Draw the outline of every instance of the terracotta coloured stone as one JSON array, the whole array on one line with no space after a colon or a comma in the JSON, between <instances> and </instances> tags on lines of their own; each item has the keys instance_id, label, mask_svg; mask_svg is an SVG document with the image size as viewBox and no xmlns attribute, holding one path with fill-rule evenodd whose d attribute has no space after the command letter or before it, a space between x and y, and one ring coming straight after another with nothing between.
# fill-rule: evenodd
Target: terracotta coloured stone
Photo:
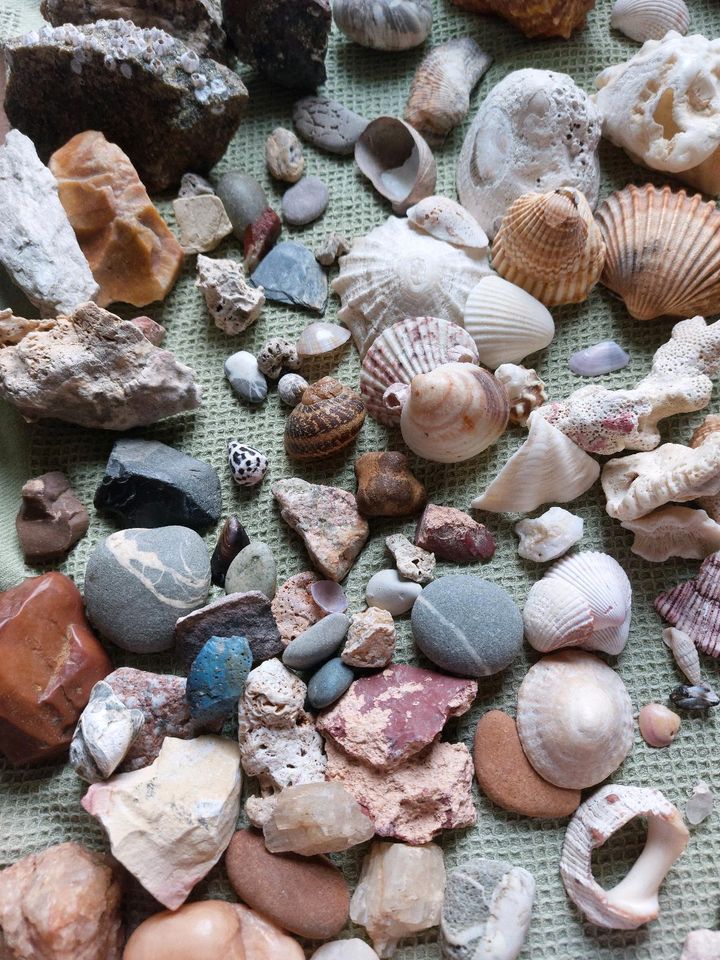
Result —
<instances>
[{"instance_id":1,"label":"terracotta coloured stone","mask_svg":"<svg viewBox=\"0 0 720 960\"><path fill-rule=\"evenodd\" d=\"M122 890L118 871L108 857L93 852L76 843L70 842L50 847L20 860L0 873L0 956L5 960L121 960L123 939L120 912Z\"/></svg>"},{"instance_id":2,"label":"terracotta coloured stone","mask_svg":"<svg viewBox=\"0 0 720 960\"><path fill-rule=\"evenodd\" d=\"M336 705L319 717L316 727L324 735L328 735L350 756L378 770L390 770L396 768L430 744L441 731L449 718L462 715L469 710L477 693L476 681L458 679L405 664L393 664L381 673L356 680Z\"/></svg>"},{"instance_id":3,"label":"terracotta coloured stone","mask_svg":"<svg viewBox=\"0 0 720 960\"><path fill-rule=\"evenodd\" d=\"M319 575L309 571L305 571L291 577L281 585L272 601L271 607L284 645L288 644L308 628L328 614L315 602L309 589L311 584L323 580Z\"/></svg>"},{"instance_id":4,"label":"terracotta coloured stone","mask_svg":"<svg viewBox=\"0 0 720 960\"><path fill-rule=\"evenodd\" d=\"M165 298L174 285L182 266L184 257L182 248L153 204L135 168L123 150L96 130L88 130L73 137L50 157L49 168L57 180L60 199L100 289L96 302L101 306L120 301L142 306Z\"/></svg>"},{"instance_id":5,"label":"terracotta coloured stone","mask_svg":"<svg viewBox=\"0 0 720 960\"><path fill-rule=\"evenodd\" d=\"M355 462L355 473L358 484L356 495L357 507L365 517L400 517L415 514L422 508L427 498L425 487L411 472L405 455L396 451L365 452Z\"/></svg>"},{"instance_id":6,"label":"terracotta coloured stone","mask_svg":"<svg viewBox=\"0 0 720 960\"><path fill-rule=\"evenodd\" d=\"M418 523L415 535L415 544L433 553L440 559L458 563L491 559L495 552L496 542L494 537L483 524L478 523L466 513L451 507L428 504Z\"/></svg>"},{"instance_id":7,"label":"terracotta coloured stone","mask_svg":"<svg viewBox=\"0 0 720 960\"><path fill-rule=\"evenodd\" d=\"M279 238L282 228L282 223L279 216L273 209L268 207L260 215L256 220L245 227L243 234L243 251L244 257L243 264L248 274L252 273L266 254L273 248Z\"/></svg>"},{"instance_id":8,"label":"terracotta coloured stone","mask_svg":"<svg viewBox=\"0 0 720 960\"><path fill-rule=\"evenodd\" d=\"M3 666L0 676L0 750L14 765L58 757L67 751L78 719L89 699L93 685L111 671L111 664L104 650L93 634L85 617L82 596L73 582L63 574L51 572L23 583L0 594L0 656Z\"/></svg>"},{"instance_id":9,"label":"terracotta coloured stone","mask_svg":"<svg viewBox=\"0 0 720 960\"><path fill-rule=\"evenodd\" d=\"M53 471L27 481L21 490L22 504L16 519L16 529L24 556L29 563L43 563L62 558L87 532L89 521L88 513L71 488L68 478L60 471Z\"/></svg>"},{"instance_id":10,"label":"terracotta coloured stone","mask_svg":"<svg viewBox=\"0 0 720 960\"><path fill-rule=\"evenodd\" d=\"M523 751L514 718L499 710L491 710L483 715L478 724L474 740L473 755L477 780L483 793L504 810L535 818L553 818L570 816L580 804L581 791L557 787L544 780L532 767Z\"/></svg>"},{"instance_id":11,"label":"terracotta coloured stone","mask_svg":"<svg viewBox=\"0 0 720 960\"><path fill-rule=\"evenodd\" d=\"M348 920L349 894L348 885L342 873L328 859L319 856L310 858L291 853L271 854L266 848L262 834L249 830L240 830L234 834L225 856L225 866L231 886L240 899L287 931L311 940L327 940L340 932Z\"/></svg>"},{"instance_id":12,"label":"terracotta coloured stone","mask_svg":"<svg viewBox=\"0 0 720 960\"><path fill-rule=\"evenodd\" d=\"M234 593L216 600L178 620L175 629L176 652L188 668L210 637L244 636L249 642L253 657L253 662L257 664L280 653L283 647L268 598L257 590L244 593Z\"/></svg>"}]
</instances>

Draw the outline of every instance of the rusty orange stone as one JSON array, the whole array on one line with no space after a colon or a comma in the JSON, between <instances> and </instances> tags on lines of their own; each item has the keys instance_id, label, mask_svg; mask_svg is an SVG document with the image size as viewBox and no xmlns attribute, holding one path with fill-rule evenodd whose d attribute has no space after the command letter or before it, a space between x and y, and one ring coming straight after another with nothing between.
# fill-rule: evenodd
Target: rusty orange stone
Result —
<instances>
[{"instance_id":1,"label":"rusty orange stone","mask_svg":"<svg viewBox=\"0 0 720 960\"><path fill-rule=\"evenodd\" d=\"M93 634L85 617L82 596L72 580L56 571L29 580L0 594L0 749L14 766L62 756L68 748L77 721L89 698L92 686L111 671L112 666L103 648Z\"/></svg>"}]
</instances>

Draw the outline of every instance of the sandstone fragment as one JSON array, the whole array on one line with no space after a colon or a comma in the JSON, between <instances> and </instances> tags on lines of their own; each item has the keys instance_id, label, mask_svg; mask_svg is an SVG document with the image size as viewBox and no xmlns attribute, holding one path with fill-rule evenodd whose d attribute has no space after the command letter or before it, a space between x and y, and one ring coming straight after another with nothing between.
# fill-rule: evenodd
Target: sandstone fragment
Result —
<instances>
[{"instance_id":1,"label":"sandstone fragment","mask_svg":"<svg viewBox=\"0 0 720 960\"><path fill-rule=\"evenodd\" d=\"M232 224L228 218L220 198L214 195L203 194L189 197L180 197L172 202L177 225L180 232L181 244L185 253L190 254L203 253L214 250L232 231Z\"/></svg>"},{"instance_id":2,"label":"sandstone fragment","mask_svg":"<svg viewBox=\"0 0 720 960\"><path fill-rule=\"evenodd\" d=\"M311 626L327 615L327 611L323 610L315 601L310 590L310 585L322 579L319 575L309 571L304 571L291 577L281 585L272 601L272 612L276 620L282 641L285 646Z\"/></svg>"},{"instance_id":3,"label":"sandstone fragment","mask_svg":"<svg viewBox=\"0 0 720 960\"><path fill-rule=\"evenodd\" d=\"M350 793L340 783L314 782L287 787L278 796L272 813L263 826L266 846L271 853L291 851L306 856L342 851L370 839L375 831L372 821L365 815Z\"/></svg>"},{"instance_id":4,"label":"sandstone fragment","mask_svg":"<svg viewBox=\"0 0 720 960\"><path fill-rule=\"evenodd\" d=\"M358 613L352 617L346 642L341 654L341 659L349 666L366 669L376 669L385 667L390 663L395 649L396 635L393 617L388 611L375 607L370 607L366 610Z\"/></svg>"},{"instance_id":5,"label":"sandstone fragment","mask_svg":"<svg viewBox=\"0 0 720 960\"><path fill-rule=\"evenodd\" d=\"M243 331L256 321L265 303L263 287L254 287L247 283L242 265L231 259L213 259L200 255L197 261L197 286L202 290L208 310L213 318L216 326L228 335L235 335Z\"/></svg>"},{"instance_id":6,"label":"sandstone fragment","mask_svg":"<svg viewBox=\"0 0 720 960\"><path fill-rule=\"evenodd\" d=\"M26 481L22 489L22 504L16 519L16 530L26 560L30 563L43 563L63 558L87 532L89 521L87 510L74 493L66 476L57 470Z\"/></svg>"}]
</instances>

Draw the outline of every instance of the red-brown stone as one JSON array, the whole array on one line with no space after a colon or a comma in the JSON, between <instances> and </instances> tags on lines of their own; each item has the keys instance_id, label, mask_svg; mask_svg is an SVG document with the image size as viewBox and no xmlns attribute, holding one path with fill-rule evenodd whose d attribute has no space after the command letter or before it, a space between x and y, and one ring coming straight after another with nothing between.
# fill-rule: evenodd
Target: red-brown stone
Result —
<instances>
[{"instance_id":1,"label":"red-brown stone","mask_svg":"<svg viewBox=\"0 0 720 960\"><path fill-rule=\"evenodd\" d=\"M438 559L459 563L491 559L495 552L496 544L494 536L484 525L477 522L467 514L457 508L428 504L418 522L414 541L416 545L435 554Z\"/></svg>"}]
</instances>

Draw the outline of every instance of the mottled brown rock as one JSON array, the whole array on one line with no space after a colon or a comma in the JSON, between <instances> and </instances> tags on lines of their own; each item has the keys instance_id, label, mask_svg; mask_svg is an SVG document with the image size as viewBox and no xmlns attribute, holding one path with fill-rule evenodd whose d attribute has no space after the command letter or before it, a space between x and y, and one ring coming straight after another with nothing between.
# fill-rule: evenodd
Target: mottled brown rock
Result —
<instances>
[{"instance_id":1,"label":"mottled brown rock","mask_svg":"<svg viewBox=\"0 0 720 960\"><path fill-rule=\"evenodd\" d=\"M164 299L172 288L182 267L184 257L182 248L152 203L133 165L125 153L98 131L88 130L73 137L50 157L49 167L58 182L59 197L100 290L96 301L101 307L119 301L141 306Z\"/></svg>"},{"instance_id":2,"label":"mottled brown rock","mask_svg":"<svg viewBox=\"0 0 720 960\"><path fill-rule=\"evenodd\" d=\"M256 220L245 227L243 234L243 242L244 266L247 273L252 273L263 258L275 245L281 234L282 224L280 217L273 209L267 207Z\"/></svg>"},{"instance_id":3,"label":"mottled brown rock","mask_svg":"<svg viewBox=\"0 0 720 960\"><path fill-rule=\"evenodd\" d=\"M57 470L27 481L21 490L22 504L16 519L16 529L23 553L28 563L44 563L64 557L70 550L87 532L89 521L87 510L75 495L66 476Z\"/></svg>"},{"instance_id":4,"label":"mottled brown rock","mask_svg":"<svg viewBox=\"0 0 720 960\"><path fill-rule=\"evenodd\" d=\"M329 860L322 856L306 857L291 853L272 854L267 850L262 834L245 828L234 834L225 856L225 864L230 884L240 899L287 931L311 940L327 940L339 933L347 922L350 896L348 886L341 872Z\"/></svg>"},{"instance_id":5,"label":"mottled brown rock","mask_svg":"<svg viewBox=\"0 0 720 960\"><path fill-rule=\"evenodd\" d=\"M146 316L139 316L130 321L140 329L146 339L155 346L161 346L167 332L165 327L151 318Z\"/></svg>"},{"instance_id":6,"label":"mottled brown rock","mask_svg":"<svg viewBox=\"0 0 720 960\"><path fill-rule=\"evenodd\" d=\"M104 650L93 634L85 617L82 596L73 582L63 574L51 572L23 583L0 594L0 751L15 765L60 757L67 751L78 719L88 701L93 685L111 671L111 664Z\"/></svg>"},{"instance_id":7,"label":"mottled brown rock","mask_svg":"<svg viewBox=\"0 0 720 960\"><path fill-rule=\"evenodd\" d=\"M291 577L281 585L272 601L271 608L279 630L282 642L286 646L303 632L328 614L315 601L309 589L311 584L321 581L323 578L317 574L309 571L304 571Z\"/></svg>"},{"instance_id":8,"label":"mottled brown rock","mask_svg":"<svg viewBox=\"0 0 720 960\"><path fill-rule=\"evenodd\" d=\"M189 667L206 641L212 637L245 636L250 646L255 665L282 652L283 646L268 598L257 590L243 593L233 593L214 601L180 618L175 626L175 638L176 652L185 666Z\"/></svg>"},{"instance_id":9,"label":"mottled brown rock","mask_svg":"<svg viewBox=\"0 0 720 960\"><path fill-rule=\"evenodd\" d=\"M553 818L570 816L580 804L581 791L561 788L547 782L534 770L523 751L515 720L500 710L491 710L483 715L478 724L474 740L473 755L476 776L481 789L486 796L504 810L535 818Z\"/></svg>"},{"instance_id":10,"label":"mottled brown rock","mask_svg":"<svg viewBox=\"0 0 720 960\"><path fill-rule=\"evenodd\" d=\"M366 610L354 614L351 621L346 642L341 654L342 661L350 666L367 669L376 669L385 667L390 663L395 649L396 635L393 618L389 611L375 607L370 607Z\"/></svg>"},{"instance_id":11,"label":"mottled brown rock","mask_svg":"<svg viewBox=\"0 0 720 960\"><path fill-rule=\"evenodd\" d=\"M411 472L405 455L396 451L366 452L355 461L355 473L358 483L356 498L358 508L363 515L369 517L398 517L412 515L420 511L427 498L425 487Z\"/></svg>"},{"instance_id":12,"label":"mottled brown rock","mask_svg":"<svg viewBox=\"0 0 720 960\"><path fill-rule=\"evenodd\" d=\"M416 544L443 560L459 563L491 559L495 552L496 542L494 537L487 528L462 511L452 507L428 504L418 522L414 539Z\"/></svg>"},{"instance_id":13,"label":"mottled brown rock","mask_svg":"<svg viewBox=\"0 0 720 960\"><path fill-rule=\"evenodd\" d=\"M120 960L123 941L120 913L121 889L119 874L109 859L73 842L57 845L22 859L0 873L0 955L3 960Z\"/></svg>"}]
</instances>

